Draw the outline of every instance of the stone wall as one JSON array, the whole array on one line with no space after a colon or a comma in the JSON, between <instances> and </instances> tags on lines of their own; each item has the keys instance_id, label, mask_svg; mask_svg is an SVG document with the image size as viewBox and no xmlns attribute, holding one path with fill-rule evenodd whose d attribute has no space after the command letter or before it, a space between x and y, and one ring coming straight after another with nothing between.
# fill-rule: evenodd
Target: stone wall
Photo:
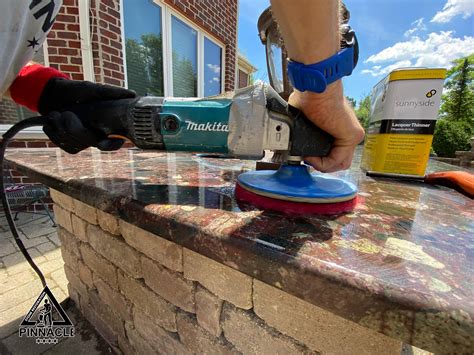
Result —
<instances>
[{"instance_id":1,"label":"stone wall","mask_svg":"<svg viewBox=\"0 0 474 355\"><path fill-rule=\"evenodd\" d=\"M56 219L58 223L66 274L69 282L69 294L81 311L113 348L127 354L150 354L154 353L175 354L199 353L216 354L315 354L320 353L343 354L400 354L401 343L341 318L224 265L136 227L52 189Z\"/></svg>"}]
</instances>

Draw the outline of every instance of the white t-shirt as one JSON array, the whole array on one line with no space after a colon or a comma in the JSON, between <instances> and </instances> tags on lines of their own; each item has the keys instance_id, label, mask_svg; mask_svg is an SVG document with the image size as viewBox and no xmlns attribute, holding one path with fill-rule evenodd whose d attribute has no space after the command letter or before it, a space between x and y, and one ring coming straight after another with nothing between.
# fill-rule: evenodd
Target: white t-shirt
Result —
<instances>
[{"instance_id":1,"label":"white t-shirt","mask_svg":"<svg viewBox=\"0 0 474 355\"><path fill-rule=\"evenodd\" d=\"M41 46L45 39L62 4L62 0L1 0L0 9L0 97L4 94L16 77L21 68L31 60L34 54Z\"/></svg>"}]
</instances>

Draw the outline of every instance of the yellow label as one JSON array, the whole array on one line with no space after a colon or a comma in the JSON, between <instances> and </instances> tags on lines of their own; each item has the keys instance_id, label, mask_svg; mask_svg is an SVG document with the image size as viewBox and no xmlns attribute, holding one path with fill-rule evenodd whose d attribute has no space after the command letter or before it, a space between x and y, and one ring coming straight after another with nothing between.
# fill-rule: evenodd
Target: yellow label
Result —
<instances>
[{"instance_id":1,"label":"yellow label","mask_svg":"<svg viewBox=\"0 0 474 355\"><path fill-rule=\"evenodd\" d=\"M426 79L444 79L446 75L446 69L414 69L410 70L400 70L394 71L389 74L389 81L402 80Z\"/></svg>"},{"instance_id":2,"label":"yellow label","mask_svg":"<svg viewBox=\"0 0 474 355\"><path fill-rule=\"evenodd\" d=\"M387 173L414 175L423 176L425 172L433 137L431 134L386 134L374 133L367 135L365 144L364 153L362 160L362 168L366 170Z\"/></svg>"}]
</instances>

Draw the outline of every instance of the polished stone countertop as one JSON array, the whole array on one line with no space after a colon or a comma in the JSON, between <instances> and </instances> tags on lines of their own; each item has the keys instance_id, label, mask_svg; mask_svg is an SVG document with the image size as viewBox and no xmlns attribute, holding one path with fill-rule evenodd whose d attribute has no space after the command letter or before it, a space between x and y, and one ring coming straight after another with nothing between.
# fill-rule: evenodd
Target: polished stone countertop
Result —
<instances>
[{"instance_id":1,"label":"polished stone countertop","mask_svg":"<svg viewBox=\"0 0 474 355\"><path fill-rule=\"evenodd\" d=\"M20 171L53 188L274 286L345 318L411 344L434 352L474 353L474 201L452 190L414 182L369 178L359 169L360 157L356 158L350 170L335 174L356 184L359 188L360 203L353 213L330 217L291 217L255 210L242 210L233 198L234 181L240 173L255 167L255 161L210 158L205 156L124 149L109 154L89 149L77 155L69 155L57 149L20 149L10 151L7 158ZM430 160L429 171L453 170L457 167Z\"/></svg>"}]
</instances>

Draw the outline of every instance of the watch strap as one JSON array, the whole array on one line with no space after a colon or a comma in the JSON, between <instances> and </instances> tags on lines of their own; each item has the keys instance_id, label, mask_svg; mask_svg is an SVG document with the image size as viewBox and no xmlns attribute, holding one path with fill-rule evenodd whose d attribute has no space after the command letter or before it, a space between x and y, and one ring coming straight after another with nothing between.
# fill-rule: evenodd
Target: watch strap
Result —
<instances>
[{"instance_id":1,"label":"watch strap","mask_svg":"<svg viewBox=\"0 0 474 355\"><path fill-rule=\"evenodd\" d=\"M355 66L354 59L354 46L350 46L341 50L334 55L320 62L308 65L290 60L288 62L288 74L289 80L293 87L301 92L308 91L319 93L323 93L328 85L342 78L351 74Z\"/></svg>"}]
</instances>

